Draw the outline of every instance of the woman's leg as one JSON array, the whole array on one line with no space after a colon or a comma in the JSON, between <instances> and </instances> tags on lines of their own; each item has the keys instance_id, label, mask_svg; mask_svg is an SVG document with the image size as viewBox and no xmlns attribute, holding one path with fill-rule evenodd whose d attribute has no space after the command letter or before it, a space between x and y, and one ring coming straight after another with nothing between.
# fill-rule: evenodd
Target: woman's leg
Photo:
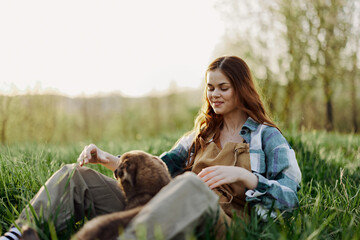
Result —
<instances>
[{"instance_id":1,"label":"woman's leg","mask_svg":"<svg viewBox=\"0 0 360 240\"><path fill-rule=\"evenodd\" d=\"M115 179L110 178L96 171L86 167L81 167L76 164L68 164L63 167L52 176L39 191L31 201L31 203L38 217L43 210L43 216L45 220L54 219L56 227L58 231L65 229L67 221L73 216L76 221L81 219L86 216L90 218L104 214L123 210L125 202L123 194ZM27 206L22 212L17 221L20 225L27 219L26 214L26 210L32 216Z\"/></svg>"},{"instance_id":2,"label":"woman's leg","mask_svg":"<svg viewBox=\"0 0 360 240\"><path fill-rule=\"evenodd\" d=\"M185 239L188 234L192 234L194 229L205 225L207 220L210 220L209 224L214 225L217 220L219 212L218 196L192 172L187 172L175 178L156 195L139 213L125 230L124 234L120 236L120 239L135 239L139 231L147 234L146 239L155 239L158 230L164 239ZM141 229L142 227L147 229Z\"/></svg>"}]
</instances>

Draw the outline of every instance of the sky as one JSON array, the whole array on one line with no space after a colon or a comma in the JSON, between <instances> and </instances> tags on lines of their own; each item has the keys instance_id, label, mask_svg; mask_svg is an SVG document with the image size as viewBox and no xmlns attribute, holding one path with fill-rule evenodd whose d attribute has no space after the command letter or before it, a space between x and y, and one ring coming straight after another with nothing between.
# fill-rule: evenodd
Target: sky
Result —
<instances>
[{"instance_id":1,"label":"sky","mask_svg":"<svg viewBox=\"0 0 360 240\"><path fill-rule=\"evenodd\" d=\"M127 96L141 96L156 92L162 92L175 85L179 88L199 88L203 82L204 71L212 59L215 46L220 40L224 32L224 24L219 13L214 6L214 0L136 0L132 1L114 0L64 0L60 1L40 0L0 1L0 93L7 94L34 92L42 93L51 92L71 96L117 93Z\"/></svg>"}]
</instances>

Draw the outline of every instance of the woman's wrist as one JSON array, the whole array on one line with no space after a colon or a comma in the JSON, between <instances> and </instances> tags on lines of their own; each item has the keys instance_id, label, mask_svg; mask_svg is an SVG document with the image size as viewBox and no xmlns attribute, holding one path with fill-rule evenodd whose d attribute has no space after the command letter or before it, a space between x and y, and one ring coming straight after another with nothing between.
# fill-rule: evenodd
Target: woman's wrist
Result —
<instances>
[{"instance_id":1,"label":"woman's wrist","mask_svg":"<svg viewBox=\"0 0 360 240\"><path fill-rule=\"evenodd\" d=\"M247 189L255 189L257 186L259 181L257 176L251 172L245 169L243 169L243 173L241 175L240 180L244 185Z\"/></svg>"},{"instance_id":2,"label":"woman's wrist","mask_svg":"<svg viewBox=\"0 0 360 240\"><path fill-rule=\"evenodd\" d=\"M117 168L119 164L119 159L120 161L119 157L118 157L106 152L104 152L105 156L105 159L108 161L105 163L100 163L104 166L110 170L113 171Z\"/></svg>"}]
</instances>

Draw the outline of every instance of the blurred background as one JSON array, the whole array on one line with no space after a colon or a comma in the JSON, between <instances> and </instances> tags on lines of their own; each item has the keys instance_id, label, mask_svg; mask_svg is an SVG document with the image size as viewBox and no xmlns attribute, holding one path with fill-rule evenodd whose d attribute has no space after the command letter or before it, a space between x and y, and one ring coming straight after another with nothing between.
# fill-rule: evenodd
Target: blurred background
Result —
<instances>
[{"instance_id":1,"label":"blurred background","mask_svg":"<svg viewBox=\"0 0 360 240\"><path fill-rule=\"evenodd\" d=\"M59 2L34 0L30 1L0 1L0 143L7 144L22 142L41 142L70 143L83 140L90 141L126 139L139 139L168 132L185 132L191 130L203 96L204 73L208 64L217 56L236 55L242 58L249 64L270 113L282 129L320 130L359 133L360 120L360 0L292 0L261 1L257 0L190 0L174 1L170 0L136 1L63 1Z\"/></svg>"}]
</instances>

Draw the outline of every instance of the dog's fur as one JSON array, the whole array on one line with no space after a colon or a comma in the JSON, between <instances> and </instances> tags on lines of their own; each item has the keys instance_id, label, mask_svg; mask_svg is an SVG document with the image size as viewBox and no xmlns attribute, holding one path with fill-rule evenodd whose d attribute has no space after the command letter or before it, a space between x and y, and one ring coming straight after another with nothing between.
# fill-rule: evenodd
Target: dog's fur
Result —
<instances>
[{"instance_id":1,"label":"dog's fur","mask_svg":"<svg viewBox=\"0 0 360 240\"><path fill-rule=\"evenodd\" d=\"M75 239L81 240L100 239L117 239L119 232L128 225L132 218L136 216L145 204L155 195L160 191L160 189L170 182L171 178L168 172L166 164L160 159L147 153L140 151L132 151L123 155L120 159L120 163L118 167L114 172L115 178L119 181L119 185L122 189L125 195L126 202L126 206L124 211L105 215L97 217L85 224L85 226L76 234Z\"/></svg>"},{"instance_id":2,"label":"dog's fur","mask_svg":"<svg viewBox=\"0 0 360 240\"><path fill-rule=\"evenodd\" d=\"M114 177L119 181L119 185L122 189L125 195L126 201L126 205L125 209L131 209L138 206L146 204L154 195L160 191L160 189L170 182L171 178L165 163L159 158L142 151L132 151L123 155L120 159L120 163L118 167L114 172Z\"/></svg>"},{"instance_id":3,"label":"dog's fur","mask_svg":"<svg viewBox=\"0 0 360 240\"><path fill-rule=\"evenodd\" d=\"M125 196L126 203L124 211L99 216L86 223L72 239L84 240L97 239L102 239L106 240L117 239L120 233L140 211L147 202L160 191L160 189L169 183L171 178L166 165L161 159L145 152L136 150L134 151L128 152L121 156L119 165L114 172L115 178L119 181L119 185ZM32 232L28 230L29 237L30 237L31 233L36 234L34 230ZM24 236L24 240L37 238L29 238Z\"/></svg>"},{"instance_id":4,"label":"dog's fur","mask_svg":"<svg viewBox=\"0 0 360 240\"><path fill-rule=\"evenodd\" d=\"M116 240L117 238L123 230L129 223L139 212L144 206L140 206L135 208L119 212L99 216L90 221L86 223L72 239L77 240L89 240L93 239L100 240Z\"/></svg>"},{"instance_id":5,"label":"dog's fur","mask_svg":"<svg viewBox=\"0 0 360 240\"><path fill-rule=\"evenodd\" d=\"M39 240L39 237L36 231L28 226L23 226L21 230L22 230L22 235L21 239L24 240Z\"/></svg>"}]
</instances>

